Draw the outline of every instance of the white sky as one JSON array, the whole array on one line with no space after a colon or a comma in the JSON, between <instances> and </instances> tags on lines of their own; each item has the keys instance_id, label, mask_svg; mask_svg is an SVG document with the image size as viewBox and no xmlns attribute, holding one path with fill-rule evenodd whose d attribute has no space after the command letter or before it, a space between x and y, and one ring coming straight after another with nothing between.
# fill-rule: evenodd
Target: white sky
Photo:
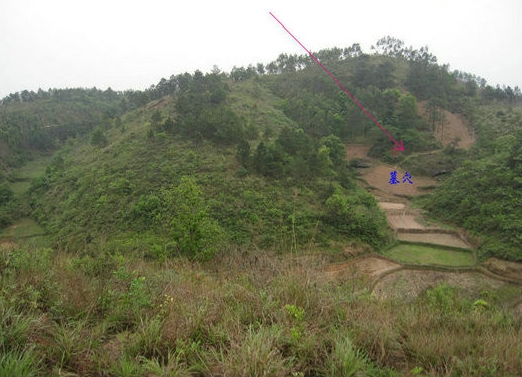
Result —
<instances>
[{"instance_id":1,"label":"white sky","mask_svg":"<svg viewBox=\"0 0 522 377\"><path fill-rule=\"evenodd\" d=\"M0 99L15 91L73 87L111 87L115 90L144 89L173 74L201 70L208 73L214 64L226 72L235 66L271 62L282 52L301 54L305 53L267 12L272 11L303 44L312 51L330 47L345 47L359 42L365 51L381 37L391 35L416 48L427 45L441 64L450 64L450 70L458 69L481 76L494 86L498 84L522 87L522 0L408 0L310 1L272 0L252 2L245 0L87 0L0 0Z\"/></svg>"}]
</instances>

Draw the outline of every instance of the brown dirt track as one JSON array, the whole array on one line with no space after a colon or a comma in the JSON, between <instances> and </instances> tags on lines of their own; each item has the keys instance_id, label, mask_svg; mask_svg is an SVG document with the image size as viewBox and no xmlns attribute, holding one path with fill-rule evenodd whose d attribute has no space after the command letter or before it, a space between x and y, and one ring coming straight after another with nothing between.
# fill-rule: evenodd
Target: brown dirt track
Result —
<instances>
[{"instance_id":1,"label":"brown dirt track","mask_svg":"<svg viewBox=\"0 0 522 377\"><path fill-rule=\"evenodd\" d=\"M387 218L390 225L393 229L426 229L422 224L418 223L414 215L409 215L395 214L386 212Z\"/></svg>"}]
</instances>

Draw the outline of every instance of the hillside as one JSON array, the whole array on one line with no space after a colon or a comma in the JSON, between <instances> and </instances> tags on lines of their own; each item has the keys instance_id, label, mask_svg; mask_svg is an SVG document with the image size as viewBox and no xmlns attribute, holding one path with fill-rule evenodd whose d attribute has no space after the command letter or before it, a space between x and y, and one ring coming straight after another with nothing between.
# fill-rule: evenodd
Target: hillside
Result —
<instances>
[{"instance_id":1,"label":"hillside","mask_svg":"<svg viewBox=\"0 0 522 377\"><path fill-rule=\"evenodd\" d=\"M425 49L415 50L390 37L381 39L370 55L355 46L318 51L316 55L389 132L405 145L405 153L394 153L392 141L306 56L281 54L274 62L219 72L174 75L143 91L116 92L93 89L66 89L12 94L0 103L0 375L40 376L323 376L356 375L381 376L515 376L521 371L522 285L518 276L522 259L519 176L522 139L522 99L518 88L492 88L473 75L450 71ZM401 182L406 171L411 173L413 183ZM394 169L401 181L389 184Z\"/></svg>"}]
</instances>

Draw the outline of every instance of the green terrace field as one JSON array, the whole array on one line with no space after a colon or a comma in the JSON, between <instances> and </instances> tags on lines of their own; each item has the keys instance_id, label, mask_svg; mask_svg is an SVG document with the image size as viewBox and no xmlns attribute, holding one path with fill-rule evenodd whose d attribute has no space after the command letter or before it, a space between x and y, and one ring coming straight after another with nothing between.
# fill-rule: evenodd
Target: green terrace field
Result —
<instances>
[{"instance_id":1,"label":"green terrace field","mask_svg":"<svg viewBox=\"0 0 522 377\"><path fill-rule=\"evenodd\" d=\"M470 266L475 264L475 257L473 253L469 251L465 251L457 249L446 248L429 245L425 245L410 243L402 243L386 251L384 254L389 257L405 263L427 265L437 265L458 267L465 266Z\"/></svg>"},{"instance_id":2,"label":"green terrace field","mask_svg":"<svg viewBox=\"0 0 522 377\"><path fill-rule=\"evenodd\" d=\"M51 156L42 156L30 161L20 168L13 176L13 182L11 185L11 189L14 193L18 195L27 192L31 185L32 180L39 177L44 174L46 168L49 164L51 160Z\"/></svg>"}]
</instances>

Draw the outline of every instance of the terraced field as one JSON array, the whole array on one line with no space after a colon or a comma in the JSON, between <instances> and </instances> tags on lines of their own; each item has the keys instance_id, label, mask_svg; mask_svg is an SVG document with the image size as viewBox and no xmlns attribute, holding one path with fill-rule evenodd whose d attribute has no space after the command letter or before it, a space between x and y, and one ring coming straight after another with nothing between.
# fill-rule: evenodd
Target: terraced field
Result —
<instances>
[{"instance_id":1,"label":"terraced field","mask_svg":"<svg viewBox=\"0 0 522 377\"><path fill-rule=\"evenodd\" d=\"M365 158L364 154L368 149L361 144L346 146L348 158L363 159L365 168L359 170L361 184L376 197L379 207L383 210L399 244L384 252L384 255L372 254L356 258L346 262L329 265L326 270L326 276L333 280L344 280L364 276L370 283L374 294L378 297L396 296L400 299L411 299L427 289L443 283L462 288L474 294L483 290L501 290L512 292L516 296L520 290L520 281L512 276L499 273L504 267L513 270L513 266L498 266L499 261L491 264L495 267L477 266L474 251L467 239L458 229L454 229L430 222L419 209L411 207L410 198L427 193L421 187L433 187L436 183L431 177L413 177L414 184L389 184L389 175L392 170L401 171L398 167L384 164L374 159ZM522 265L514 267L522 269Z\"/></svg>"},{"instance_id":2,"label":"terraced field","mask_svg":"<svg viewBox=\"0 0 522 377\"><path fill-rule=\"evenodd\" d=\"M384 254L391 258L407 264L430 265L435 265L459 267L466 266L473 266L476 262L474 254L470 251L460 250L449 248L442 248L430 245L422 244L402 243L386 251Z\"/></svg>"}]
</instances>

